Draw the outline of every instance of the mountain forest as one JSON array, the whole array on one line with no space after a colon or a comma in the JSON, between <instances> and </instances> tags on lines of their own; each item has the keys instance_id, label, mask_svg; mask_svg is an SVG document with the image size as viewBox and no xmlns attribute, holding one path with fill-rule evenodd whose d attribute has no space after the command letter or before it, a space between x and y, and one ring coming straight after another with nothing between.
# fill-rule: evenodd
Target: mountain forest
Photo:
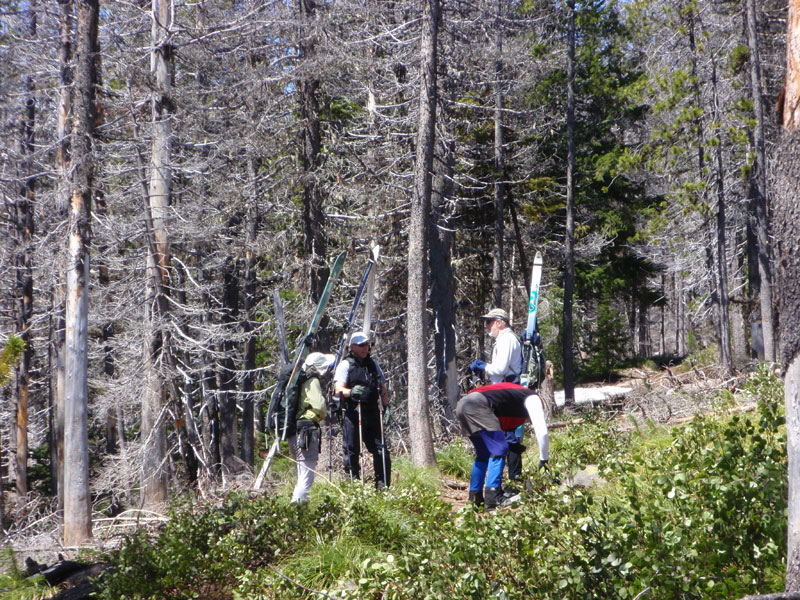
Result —
<instances>
[{"instance_id":1,"label":"mountain forest","mask_svg":"<svg viewBox=\"0 0 800 600\"><path fill-rule=\"evenodd\" d=\"M43 582L36 560L73 559L101 567L92 592L102 598L743 598L800 598L800 149L800 3L796 0L103 0L1 0L0 9L0 541L0 590L16 598L82 597ZM325 424L319 470L308 505L288 504L295 465L269 429L266 415L282 369L311 350L335 354L362 328L386 377L389 405L382 423L397 471L392 486L380 492L343 476L340 430ZM548 372L544 387L552 442L550 470L537 470L535 436L526 436L525 485L514 505L490 512L464 502L473 456L454 413L459 399L475 385L468 366L493 354L480 316L502 307L517 335L525 330L536 253L543 257L537 324ZM625 394L586 402L584 390L618 386ZM372 259L371 280L362 299L362 275Z\"/></svg>"}]
</instances>

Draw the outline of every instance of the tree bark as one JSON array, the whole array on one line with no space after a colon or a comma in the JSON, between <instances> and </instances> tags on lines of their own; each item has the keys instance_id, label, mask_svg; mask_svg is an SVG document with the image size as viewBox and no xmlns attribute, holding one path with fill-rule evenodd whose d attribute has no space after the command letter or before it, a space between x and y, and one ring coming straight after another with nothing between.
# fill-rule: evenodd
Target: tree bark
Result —
<instances>
[{"instance_id":1,"label":"tree bark","mask_svg":"<svg viewBox=\"0 0 800 600\"><path fill-rule=\"evenodd\" d=\"M753 132L754 154L753 164L750 172L749 191L749 219L756 246L759 297L765 360L772 362L776 361L775 344L775 325L773 301L771 255L769 241L769 219L766 176L767 167L765 145L765 123L761 82L760 52L758 46L758 26L755 0L746 0L745 4L748 48L750 52L750 72L751 94L756 122Z\"/></svg>"},{"instance_id":2,"label":"tree bark","mask_svg":"<svg viewBox=\"0 0 800 600\"><path fill-rule=\"evenodd\" d=\"M318 99L319 79L315 77L305 77L298 82L302 131L300 140L301 146L303 201L303 222L305 238L304 242L306 254L311 261L311 298L317 303L327 282L329 272L325 258L327 247L325 229L322 191L318 181L320 161L321 141L320 111ZM299 10L302 25L299 32L298 53L300 60L311 61L315 50L313 43L306 43L306 38L312 37L310 30L312 16L317 7L313 0L298 0Z\"/></svg>"},{"instance_id":3,"label":"tree bark","mask_svg":"<svg viewBox=\"0 0 800 600\"><path fill-rule=\"evenodd\" d=\"M162 413L166 406L166 382L162 370L169 347L169 334L167 329L168 305L166 295L169 285L170 247L167 227L171 190L172 100L171 96L173 51L170 41L171 17L171 3L167 0L152 0L151 38L153 46L151 53L151 72L154 82L152 98L152 147L149 178L148 203L146 219L149 239L147 261L147 316L148 338L145 353L147 367L147 384L143 398L141 432L143 447L142 476L142 500L144 505L159 505L167 501L166 430Z\"/></svg>"},{"instance_id":4,"label":"tree bark","mask_svg":"<svg viewBox=\"0 0 800 600\"><path fill-rule=\"evenodd\" d=\"M26 344L17 369L15 391L17 412L16 431L16 479L18 502L25 503L28 490L27 462L28 458L28 413L30 372L33 358L32 338L30 330L33 313L33 290L32 245L34 230L35 173L33 164L35 111L36 101L33 77L29 75L25 77L22 93L24 109L19 120L18 133L18 154L20 158L20 180L19 195L12 212L15 229L16 252L15 259L16 291L16 334ZM30 43L35 43L37 26L36 10L37 2L31 2L28 7L27 34Z\"/></svg>"},{"instance_id":5,"label":"tree bark","mask_svg":"<svg viewBox=\"0 0 800 600\"><path fill-rule=\"evenodd\" d=\"M247 241L245 253L245 274L243 308L244 316L242 322L243 330L247 336L244 343L243 356L244 373L242 379L242 422L241 459L252 469L254 465L255 406L254 397L256 373L256 347L257 339L254 330L256 299L257 290L256 259L254 249L259 222L259 213L255 197L247 213ZM251 181L255 181L254 171L251 175Z\"/></svg>"},{"instance_id":6,"label":"tree bark","mask_svg":"<svg viewBox=\"0 0 800 600\"><path fill-rule=\"evenodd\" d=\"M497 0L498 17L495 24L495 71L494 94L495 103L494 122L494 160L495 176L494 191L494 235L492 281L493 286L492 307L503 307L502 291L503 293L504 230L505 166L504 146L503 113L504 96L503 91L503 63L502 59L503 35L501 24L503 5L503 0Z\"/></svg>"},{"instance_id":7,"label":"tree bark","mask_svg":"<svg viewBox=\"0 0 800 600\"><path fill-rule=\"evenodd\" d=\"M726 374L731 375L734 371L731 344L729 307L727 262L726 253L726 202L724 186L724 169L721 139L716 145L715 151L717 167L716 180L717 202L717 221L716 225L717 253L717 278L719 285L719 349L720 363ZM716 68L716 60L712 57L712 86L715 100L714 107L718 106ZM716 118L721 122L721 116L717 114Z\"/></svg>"},{"instance_id":8,"label":"tree bark","mask_svg":"<svg viewBox=\"0 0 800 600\"><path fill-rule=\"evenodd\" d=\"M92 537L91 504L89 489L87 352L88 336L89 248L91 237L91 209L94 161L92 143L95 103L94 88L99 8L97 0L78 0L77 49L74 90L75 94L72 139L72 188L69 213L66 309L66 376L64 454L64 522L63 537L65 545L77 545Z\"/></svg>"},{"instance_id":9,"label":"tree bark","mask_svg":"<svg viewBox=\"0 0 800 600\"><path fill-rule=\"evenodd\" d=\"M453 271L451 260L451 251L453 243L453 227L445 213L448 199L452 197L452 185L454 165L454 151L453 144L448 144L444 151L444 155L440 161L441 175L438 169L433 184L431 205L433 226L429 232L429 259L432 278L431 287L431 299L434 315L434 342L436 365L436 382L445 412L445 418L452 423L459 392L458 372L456 362L456 342Z\"/></svg>"},{"instance_id":10,"label":"tree bark","mask_svg":"<svg viewBox=\"0 0 800 600\"><path fill-rule=\"evenodd\" d=\"M412 198L408 248L408 295L407 299L408 365L408 405L412 463L419 466L435 465L435 461L429 405L427 375L427 326L426 303L427 230L430 214L436 115L437 87L437 42L441 11L439 0L425 0L422 24L421 57L422 62L419 107L419 125L414 173L414 190Z\"/></svg>"},{"instance_id":11,"label":"tree bark","mask_svg":"<svg viewBox=\"0 0 800 600\"><path fill-rule=\"evenodd\" d=\"M49 354L48 359L50 370L49 386L50 428L50 454L51 462L50 475L53 492L57 497L57 506L63 510L63 463L65 384L64 360L65 348L65 295L64 282L53 282L51 289L51 310L49 332ZM71 92L73 79L72 66L72 56L73 2L69 0L59 0L61 12L60 21L59 70L60 83L58 96L56 169L58 173L57 211L60 217L66 218L70 186L69 178L70 146L69 134L71 114ZM56 260L64 264L64 255L59 255Z\"/></svg>"},{"instance_id":12,"label":"tree bark","mask_svg":"<svg viewBox=\"0 0 800 600\"><path fill-rule=\"evenodd\" d=\"M576 164L575 149L575 100L574 91L575 69L575 0L568 0L568 53L567 76L567 164L565 234L563 325L562 339L563 345L563 361L565 404L573 404L575 400L574 391L573 329L574 258L574 200L575 188L574 181Z\"/></svg>"},{"instance_id":13,"label":"tree bark","mask_svg":"<svg viewBox=\"0 0 800 600\"><path fill-rule=\"evenodd\" d=\"M800 0L790 0L788 8L786 58L785 98L782 118L783 130L778 144L775 184L775 220L776 236L779 242L778 284L782 292L780 298L781 329L780 333L786 416L789 494L788 503L788 526L785 592L800 592L800 328L796 327L800 320L800 200L797 191L800 186L800 102Z\"/></svg>"},{"instance_id":14,"label":"tree bark","mask_svg":"<svg viewBox=\"0 0 800 600\"><path fill-rule=\"evenodd\" d=\"M235 364L233 358L235 348L232 339L238 315L239 286L235 262L232 258L228 256L223 267L223 323L229 333L228 339L223 342L220 349L222 357L217 366L219 397L220 425L220 449L224 475L235 475L241 472L242 463L238 458L238 427L236 393L236 377Z\"/></svg>"}]
</instances>

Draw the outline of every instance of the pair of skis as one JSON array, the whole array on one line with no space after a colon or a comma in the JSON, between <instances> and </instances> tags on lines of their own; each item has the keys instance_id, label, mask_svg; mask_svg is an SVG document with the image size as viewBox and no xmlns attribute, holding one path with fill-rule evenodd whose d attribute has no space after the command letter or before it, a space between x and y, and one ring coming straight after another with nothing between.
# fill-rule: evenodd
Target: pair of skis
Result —
<instances>
[{"instance_id":1,"label":"pair of skis","mask_svg":"<svg viewBox=\"0 0 800 600\"><path fill-rule=\"evenodd\" d=\"M523 368L520 377L520 384L535 390L541 380L543 366L541 362L536 342L534 338L536 333L539 292L543 263L542 253L537 251L534 260L531 277L528 314L523 346Z\"/></svg>"},{"instance_id":2,"label":"pair of skis","mask_svg":"<svg viewBox=\"0 0 800 600\"><path fill-rule=\"evenodd\" d=\"M290 389L297 381L300 376L303 363L310 352L310 344L316 333L329 300L336 285L346 257L346 251L338 255L333 264L325 287L318 303L307 331L295 356L290 378L285 389ZM375 246L372 250L372 256L368 262L358 288L336 355L336 360L333 366L334 371L339 363L352 328L358 306L366 287L368 291L367 305L365 309L364 328L366 332L371 325L372 303L375 282L373 267L379 256L379 246ZM285 436L285 427L283 437L277 434L253 486L254 490L259 490L263 483L264 478L279 447L281 441ZM288 418L288 404L286 413Z\"/></svg>"}]
</instances>

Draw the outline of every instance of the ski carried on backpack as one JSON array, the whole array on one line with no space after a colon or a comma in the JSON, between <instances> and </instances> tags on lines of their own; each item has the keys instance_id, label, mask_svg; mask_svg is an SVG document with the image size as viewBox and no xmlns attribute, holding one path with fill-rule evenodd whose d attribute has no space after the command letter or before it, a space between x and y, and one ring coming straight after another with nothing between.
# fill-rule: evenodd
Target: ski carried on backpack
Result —
<instances>
[{"instance_id":1,"label":"ski carried on backpack","mask_svg":"<svg viewBox=\"0 0 800 600\"><path fill-rule=\"evenodd\" d=\"M371 294L370 285L371 280L374 286L373 269L380 249L377 245L372 251L372 256L368 261L358 287L357 287L355 296L336 351L336 357L331 368L332 372L335 374L337 368L341 361L356 318L357 310L365 291ZM329 423L335 414L337 417L341 407L339 399L332 393L332 385L328 392L328 401ZM328 436L332 439L332 435Z\"/></svg>"},{"instance_id":2,"label":"ski carried on backpack","mask_svg":"<svg viewBox=\"0 0 800 600\"><path fill-rule=\"evenodd\" d=\"M539 292L543 263L542 253L537 251L534 260L531 277L527 325L525 331L525 340L523 346L523 367L520 379L521 384L531 389L537 390L542 378L544 366L540 340L537 331L537 315Z\"/></svg>"},{"instance_id":3,"label":"ski carried on backpack","mask_svg":"<svg viewBox=\"0 0 800 600\"><path fill-rule=\"evenodd\" d=\"M376 245L371 249L372 259L374 266L370 271L365 292L366 296L362 330L368 335L370 335L374 301L374 293L376 273L380 252L380 246Z\"/></svg>"},{"instance_id":4,"label":"ski carried on backpack","mask_svg":"<svg viewBox=\"0 0 800 600\"><path fill-rule=\"evenodd\" d=\"M355 322L357 310L365 291L369 286L370 279L379 251L379 245L372 249L372 256L368 261L358 287L352 304L351 309L344 327L336 353L336 359L333 364L332 369L334 373L340 363L354 324ZM367 318L365 306L365 320ZM365 331L368 332L365 323ZM374 277L372 281L374 286ZM371 306L369 310L371 313Z\"/></svg>"},{"instance_id":5,"label":"ski carried on backpack","mask_svg":"<svg viewBox=\"0 0 800 600\"><path fill-rule=\"evenodd\" d=\"M279 384L271 399L267 419L267 431L271 428L275 431L275 439L254 483L254 490L259 489L282 440L286 439L287 435L292 436L291 429L293 424L296 408L296 398L287 398L287 394L297 394L295 388L300 376L303 363L310 351L310 343L318 328L326 307L339 276L347 253L342 251L337 257L332 265L328 279L317 306L306 334L297 350L288 378L279 377ZM285 380L285 384L281 390L281 379Z\"/></svg>"}]
</instances>

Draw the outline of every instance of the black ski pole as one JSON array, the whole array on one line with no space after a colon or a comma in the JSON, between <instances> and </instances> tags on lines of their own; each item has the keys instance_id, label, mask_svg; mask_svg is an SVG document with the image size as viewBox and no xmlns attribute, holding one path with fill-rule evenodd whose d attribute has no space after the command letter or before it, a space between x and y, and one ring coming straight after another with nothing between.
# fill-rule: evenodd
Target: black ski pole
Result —
<instances>
[{"instance_id":1,"label":"black ski pole","mask_svg":"<svg viewBox=\"0 0 800 600\"><path fill-rule=\"evenodd\" d=\"M363 455L362 449L363 442L362 419L362 411L361 404L360 400L357 404L358 424L358 428L359 444L358 442L359 460L360 477L362 485L364 482Z\"/></svg>"},{"instance_id":2,"label":"black ski pole","mask_svg":"<svg viewBox=\"0 0 800 600\"><path fill-rule=\"evenodd\" d=\"M383 401L379 394L378 404L379 406L379 413L381 437L381 453L383 468L383 484L388 487L388 477L386 461L386 449L384 433L383 412Z\"/></svg>"}]
</instances>

